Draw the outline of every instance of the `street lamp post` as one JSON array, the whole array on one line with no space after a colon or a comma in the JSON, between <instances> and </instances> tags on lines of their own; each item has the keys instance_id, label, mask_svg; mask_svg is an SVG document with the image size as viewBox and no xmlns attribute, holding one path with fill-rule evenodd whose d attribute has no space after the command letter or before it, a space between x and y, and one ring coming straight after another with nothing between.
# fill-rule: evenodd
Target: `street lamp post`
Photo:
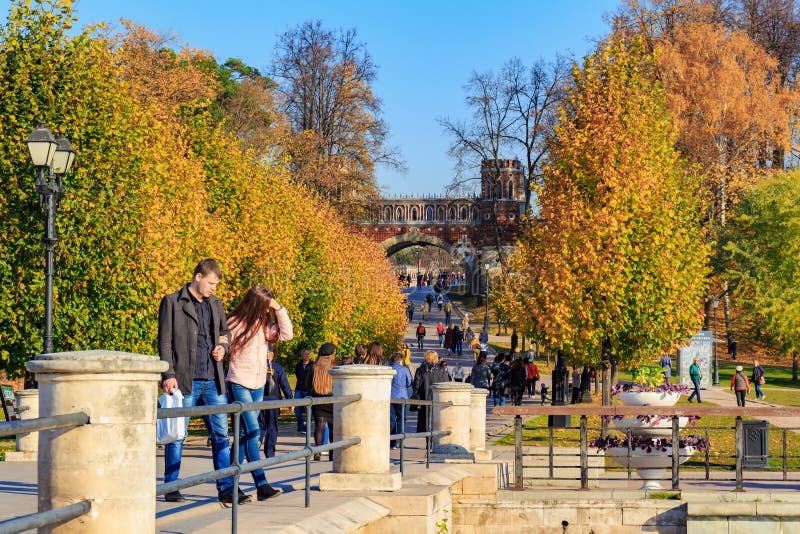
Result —
<instances>
[{"instance_id":1,"label":"street lamp post","mask_svg":"<svg viewBox=\"0 0 800 534\"><path fill-rule=\"evenodd\" d=\"M489 327L489 302L490 286L489 267L488 263L484 265L486 276L486 283L485 288L486 292L485 299L485 308L484 327L488 333Z\"/></svg>"},{"instance_id":2,"label":"street lamp post","mask_svg":"<svg viewBox=\"0 0 800 534\"><path fill-rule=\"evenodd\" d=\"M713 349L714 369L714 373L713 386L720 386L719 379L718 367L717 346L716 336L717 322L717 310L719 302L719 298L715 296L712 300L713 316L713 322L712 345Z\"/></svg>"},{"instance_id":3,"label":"street lamp post","mask_svg":"<svg viewBox=\"0 0 800 534\"><path fill-rule=\"evenodd\" d=\"M43 123L28 136L27 144L33 165L37 168L36 188L45 220L43 240L45 244L45 318L43 348L43 354L53 352L52 333L54 250L58 238L56 223L57 208L64 192L62 177L70 170L76 154L69 141L63 137L56 139Z\"/></svg>"}]
</instances>

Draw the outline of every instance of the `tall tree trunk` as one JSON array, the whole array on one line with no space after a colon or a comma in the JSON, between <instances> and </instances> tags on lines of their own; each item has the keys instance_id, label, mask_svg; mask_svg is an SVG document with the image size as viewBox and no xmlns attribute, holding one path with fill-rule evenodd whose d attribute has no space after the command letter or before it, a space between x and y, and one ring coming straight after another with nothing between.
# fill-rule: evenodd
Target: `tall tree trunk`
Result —
<instances>
[{"instance_id":1,"label":"tall tree trunk","mask_svg":"<svg viewBox=\"0 0 800 534\"><path fill-rule=\"evenodd\" d=\"M604 340L601 347L601 367L603 384L602 387L602 404L605 406L611 406L611 358L610 343L608 340Z\"/></svg>"},{"instance_id":2,"label":"tall tree trunk","mask_svg":"<svg viewBox=\"0 0 800 534\"><path fill-rule=\"evenodd\" d=\"M728 292L728 282L723 280L723 306L725 323L726 331L727 347L730 347L730 343L732 335L731 319L730 314L730 304Z\"/></svg>"},{"instance_id":3,"label":"tall tree trunk","mask_svg":"<svg viewBox=\"0 0 800 534\"><path fill-rule=\"evenodd\" d=\"M796 350L793 354L792 359L792 381L797 383L798 379L798 357L800 354Z\"/></svg>"}]
</instances>

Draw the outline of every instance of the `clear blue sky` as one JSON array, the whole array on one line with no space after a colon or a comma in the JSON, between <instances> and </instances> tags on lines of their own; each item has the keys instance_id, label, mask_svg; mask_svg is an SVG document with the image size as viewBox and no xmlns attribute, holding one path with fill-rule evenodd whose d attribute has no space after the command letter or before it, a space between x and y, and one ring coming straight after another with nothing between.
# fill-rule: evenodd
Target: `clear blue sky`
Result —
<instances>
[{"instance_id":1,"label":"clear blue sky","mask_svg":"<svg viewBox=\"0 0 800 534\"><path fill-rule=\"evenodd\" d=\"M235 56L268 74L277 35L307 20L320 19L326 28L356 28L378 67L378 79L373 89L383 102L384 115L391 132L390 144L398 146L408 166L406 175L379 168L378 179L383 191L390 194L440 194L452 178L454 162L447 154L449 139L443 136L437 118L466 118L463 86L473 71L497 70L512 57L519 57L528 65L538 58L552 59L557 53L571 53L580 58L591 50L594 41L609 31L602 15L615 9L620 0L565 0L429 1L253 0L78 0L75 4L79 27L102 21L116 22L121 18L131 19L155 30L174 32L182 43L211 51L220 62ZM8 13L9 0L0 0L0 17Z\"/></svg>"}]
</instances>

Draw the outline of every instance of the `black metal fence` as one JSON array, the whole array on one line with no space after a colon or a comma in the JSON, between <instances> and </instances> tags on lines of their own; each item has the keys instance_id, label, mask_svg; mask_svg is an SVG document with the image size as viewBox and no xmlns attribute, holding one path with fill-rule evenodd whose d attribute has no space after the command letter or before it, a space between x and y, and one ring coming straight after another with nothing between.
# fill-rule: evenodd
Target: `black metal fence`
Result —
<instances>
[{"instance_id":1,"label":"black metal fence","mask_svg":"<svg viewBox=\"0 0 800 534\"><path fill-rule=\"evenodd\" d=\"M620 466L607 462L605 451L593 444L594 438L619 431L608 425L608 418L616 416L654 416L670 420L667 439L670 443L680 443L689 434L699 434L700 441L706 445L704 450L691 454L682 453L680 447L671 447L669 466L672 489L679 490L681 478L734 482L736 491L744 491L744 482L768 482L800 480L800 463L800 428L785 426L770 428L766 421L748 421L744 416L780 417L800 415L800 408L761 408L747 409L712 407L668 407L532 406L528 407L498 407L493 411L498 415L514 415L514 487L523 488L527 480L578 481L581 489L588 489L590 480L628 480L632 478L631 456L635 453L631 429L621 433L627 438L621 442L627 449ZM539 416L544 415L579 415L579 426L557 427L546 424L523 424L523 416ZM731 417L735 422L729 426L704 426L698 423L693 427L681 429L680 418L689 416L702 417L704 414ZM526 458L545 459L535 465L540 475L525 475ZM592 415L606 418L606 424L589 428L588 419ZM556 450L571 445L577 452ZM528 452L533 448L545 449L537 452ZM571 457L575 462L562 460Z\"/></svg>"}]
</instances>

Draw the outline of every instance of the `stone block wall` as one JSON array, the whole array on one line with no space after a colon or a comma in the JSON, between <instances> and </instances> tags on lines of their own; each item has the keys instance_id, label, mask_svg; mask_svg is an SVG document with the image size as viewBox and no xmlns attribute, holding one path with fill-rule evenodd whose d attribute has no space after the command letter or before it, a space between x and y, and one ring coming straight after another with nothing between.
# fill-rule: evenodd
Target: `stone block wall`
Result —
<instances>
[{"instance_id":1,"label":"stone block wall","mask_svg":"<svg viewBox=\"0 0 800 534\"><path fill-rule=\"evenodd\" d=\"M578 499L542 488L538 500L530 489L522 492L500 491L495 500L454 500L454 532L468 534L486 534L514 532L539 533L565 533L623 534L643 532L658 532L662 534L686 534L686 506L679 501L661 500L620 500L599 496L595 499ZM555 493L551 498L547 498L549 493Z\"/></svg>"}]
</instances>

